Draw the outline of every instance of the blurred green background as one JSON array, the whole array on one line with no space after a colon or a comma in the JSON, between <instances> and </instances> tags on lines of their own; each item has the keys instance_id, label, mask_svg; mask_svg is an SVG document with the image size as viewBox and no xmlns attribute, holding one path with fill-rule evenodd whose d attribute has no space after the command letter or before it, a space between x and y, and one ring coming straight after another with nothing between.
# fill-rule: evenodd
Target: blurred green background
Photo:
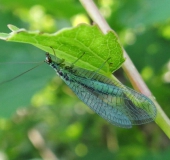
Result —
<instances>
[{"instance_id":1,"label":"blurred green background","mask_svg":"<svg viewBox=\"0 0 170 160\"><path fill-rule=\"evenodd\" d=\"M57 159L63 160L67 159L72 160L91 160L95 159L102 160L125 160L129 159L134 160L156 160L169 159L170 155L170 141L158 126L154 122L152 123L139 126L135 126L131 129L124 129L113 126L94 113L77 98L72 92L56 75L54 71L45 64L16 79L11 82L0 85L0 160L24 160L31 159L37 160L46 159L50 160ZM147 84L167 115L170 117L170 8L170 0L165 0L161 1L157 0L133 0L129 1L125 0L96 0L95 2L110 25L118 34L123 45ZM20 0L16 1L8 0L0 0L0 32L10 33L6 24L12 24L26 29L52 33L66 27L71 27L83 22L88 23L92 22L78 0L32 0L26 1ZM41 62L45 59L44 52L30 45L0 41L0 82L13 77L36 65L32 63L18 64L8 62ZM128 79L120 68L115 74L118 79L125 85L130 86Z\"/></svg>"}]
</instances>

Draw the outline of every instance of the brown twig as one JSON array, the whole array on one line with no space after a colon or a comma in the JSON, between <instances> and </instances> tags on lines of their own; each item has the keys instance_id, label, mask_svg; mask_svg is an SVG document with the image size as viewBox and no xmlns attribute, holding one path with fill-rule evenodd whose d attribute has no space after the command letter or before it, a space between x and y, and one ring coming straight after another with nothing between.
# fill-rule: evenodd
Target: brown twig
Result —
<instances>
[{"instance_id":1,"label":"brown twig","mask_svg":"<svg viewBox=\"0 0 170 160\"><path fill-rule=\"evenodd\" d=\"M139 73L132 62L125 50L124 51L124 56L126 59L126 60L122 67L127 75L134 88L143 94L149 97L154 103L157 108L157 116L155 120L155 121L166 134L170 139L170 121L155 99L152 95L151 92L145 83L142 79ZM113 31L108 24L104 18L99 11L93 0L80 0L80 1L88 13L89 15L93 20L100 28L104 34L111 30Z\"/></svg>"},{"instance_id":2,"label":"brown twig","mask_svg":"<svg viewBox=\"0 0 170 160\"><path fill-rule=\"evenodd\" d=\"M38 130L34 128L33 128L29 130L28 133L28 137L33 146L37 149L39 153L44 160L59 160L56 156L45 144L45 142L43 138Z\"/></svg>"}]
</instances>

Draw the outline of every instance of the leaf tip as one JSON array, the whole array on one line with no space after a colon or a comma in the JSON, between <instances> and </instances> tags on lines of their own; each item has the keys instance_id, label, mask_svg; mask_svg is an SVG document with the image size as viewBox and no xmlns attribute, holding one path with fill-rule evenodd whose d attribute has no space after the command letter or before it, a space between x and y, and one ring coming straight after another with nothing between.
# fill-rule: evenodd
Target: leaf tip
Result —
<instances>
[{"instance_id":1,"label":"leaf tip","mask_svg":"<svg viewBox=\"0 0 170 160\"><path fill-rule=\"evenodd\" d=\"M13 25L9 24L7 25L9 29L13 32L18 32L25 31L25 29L23 28L19 28Z\"/></svg>"},{"instance_id":2,"label":"leaf tip","mask_svg":"<svg viewBox=\"0 0 170 160\"><path fill-rule=\"evenodd\" d=\"M19 28L13 25L9 24L7 25L8 27L11 31L16 32L21 29L19 29Z\"/></svg>"},{"instance_id":3,"label":"leaf tip","mask_svg":"<svg viewBox=\"0 0 170 160\"><path fill-rule=\"evenodd\" d=\"M9 36L9 34L5 33L0 33L0 39L5 40L7 40Z\"/></svg>"}]
</instances>

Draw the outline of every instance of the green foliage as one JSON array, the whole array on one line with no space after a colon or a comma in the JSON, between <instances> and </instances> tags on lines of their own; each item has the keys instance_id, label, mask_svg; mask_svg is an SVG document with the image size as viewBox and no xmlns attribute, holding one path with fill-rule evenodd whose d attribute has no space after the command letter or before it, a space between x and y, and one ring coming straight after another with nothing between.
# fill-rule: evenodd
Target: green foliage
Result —
<instances>
[{"instance_id":1,"label":"green foliage","mask_svg":"<svg viewBox=\"0 0 170 160\"><path fill-rule=\"evenodd\" d=\"M85 54L75 65L88 70L92 70L92 71L96 70L109 58L108 62L100 70L101 74L110 76L113 71L117 70L124 61L122 48L121 47L116 36L112 31L111 31L104 35L97 26L91 26L84 24L83 24L71 29L64 29L57 33L51 34L43 33L35 31L36 32L27 31L24 29L20 29L12 25L8 25L12 32L8 34L0 33L0 39L11 41L31 44L49 53L54 54L54 50L57 58L63 59L67 62L72 63L78 59L84 52ZM113 62L115 63L110 63Z\"/></svg>"},{"instance_id":2,"label":"green foliage","mask_svg":"<svg viewBox=\"0 0 170 160\"><path fill-rule=\"evenodd\" d=\"M118 128L107 123L76 98L72 92L63 84L61 80L57 79L54 71L44 64L38 68L24 75L9 83L0 86L0 114L4 117L12 117L7 119L0 118L0 148L1 156L14 160L23 159L44 159L42 156L44 152L36 148L30 140L28 134L31 129L36 129L40 134L45 142L43 146L49 149L56 156L60 159L89 159L87 160L96 159L100 160L107 159L125 160L128 159L137 160L146 159L168 159L170 151L170 142L161 130L153 123L146 125L134 127L129 130ZM131 58L137 67L147 84L166 113L170 116L169 99L170 95L168 74L170 70L169 65L169 27L168 15L170 6L167 0L163 2L157 0L123 1L114 1L97 1L99 7L104 14L107 13L106 17L113 29L115 29ZM8 33L6 25L11 24L30 30L37 29L43 32L54 32L60 28L71 27L73 20L76 17L85 13L83 8L78 1L68 0L67 1L61 0L54 1L36 0L23 1L1 0L0 17L1 24L0 31ZM0 41L0 62L23 62L30 61L35 62L44 60L43 52L28 44L15 43ZM12 78L17 75L34 66L34 64L0 64L0 81ZM128 82L119 69L115 74L124 84L128 84ZM37 12L42 14L37 18ZM44 17L49 23L44 23Z\"/></svg>"},{"instance_id":3,"label":"green foliage","mask_svg":"<svg viewBox=\"0 0 170 160\"><path fill-rule=\"evenodd\" d=\"M160 23L162 22L164 23L169 17L168 15L170 14L169 5L169 0L164 0L161 4L159 0L143 0L135 1L137 0L132 0L130 4L128 1L124 1L124 3L121 3L119 7L119 13L118 18L120 18L120 23L132 28L137 27L136 24L147 26L150 26L156 23ZM113 11L113 16L116 15Z\"/></svg>"}]
</instances>

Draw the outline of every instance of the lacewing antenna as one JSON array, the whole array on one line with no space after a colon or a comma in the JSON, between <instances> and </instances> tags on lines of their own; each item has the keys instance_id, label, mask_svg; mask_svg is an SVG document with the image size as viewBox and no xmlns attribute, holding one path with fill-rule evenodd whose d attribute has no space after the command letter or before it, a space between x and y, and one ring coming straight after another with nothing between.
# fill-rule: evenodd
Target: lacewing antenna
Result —
<instances>
[{"instance_id":1,"label":"lacewing antenna","mask_svg":"<svg viewBox=\"0 0 170 160\"><path fill-rule=\"evenodd\" d=\"M22 73L16 76L11 79L0 82L0 86L1 85L8 82L12 81L23 75L36 68L43 64L45 62L41 62L41 63L37 65Z\"/></svg>"},{"instance_id":2,"label":"lacewing antenna","mask_svg":"<svg viewBox=\"0 0 170 160\"><path fill-rule=\"evenodd\" d=\"M42 62L1 62L0 63L1 64L37 64L38 63L38 64Z\"/></svg>"}]
</instances>

